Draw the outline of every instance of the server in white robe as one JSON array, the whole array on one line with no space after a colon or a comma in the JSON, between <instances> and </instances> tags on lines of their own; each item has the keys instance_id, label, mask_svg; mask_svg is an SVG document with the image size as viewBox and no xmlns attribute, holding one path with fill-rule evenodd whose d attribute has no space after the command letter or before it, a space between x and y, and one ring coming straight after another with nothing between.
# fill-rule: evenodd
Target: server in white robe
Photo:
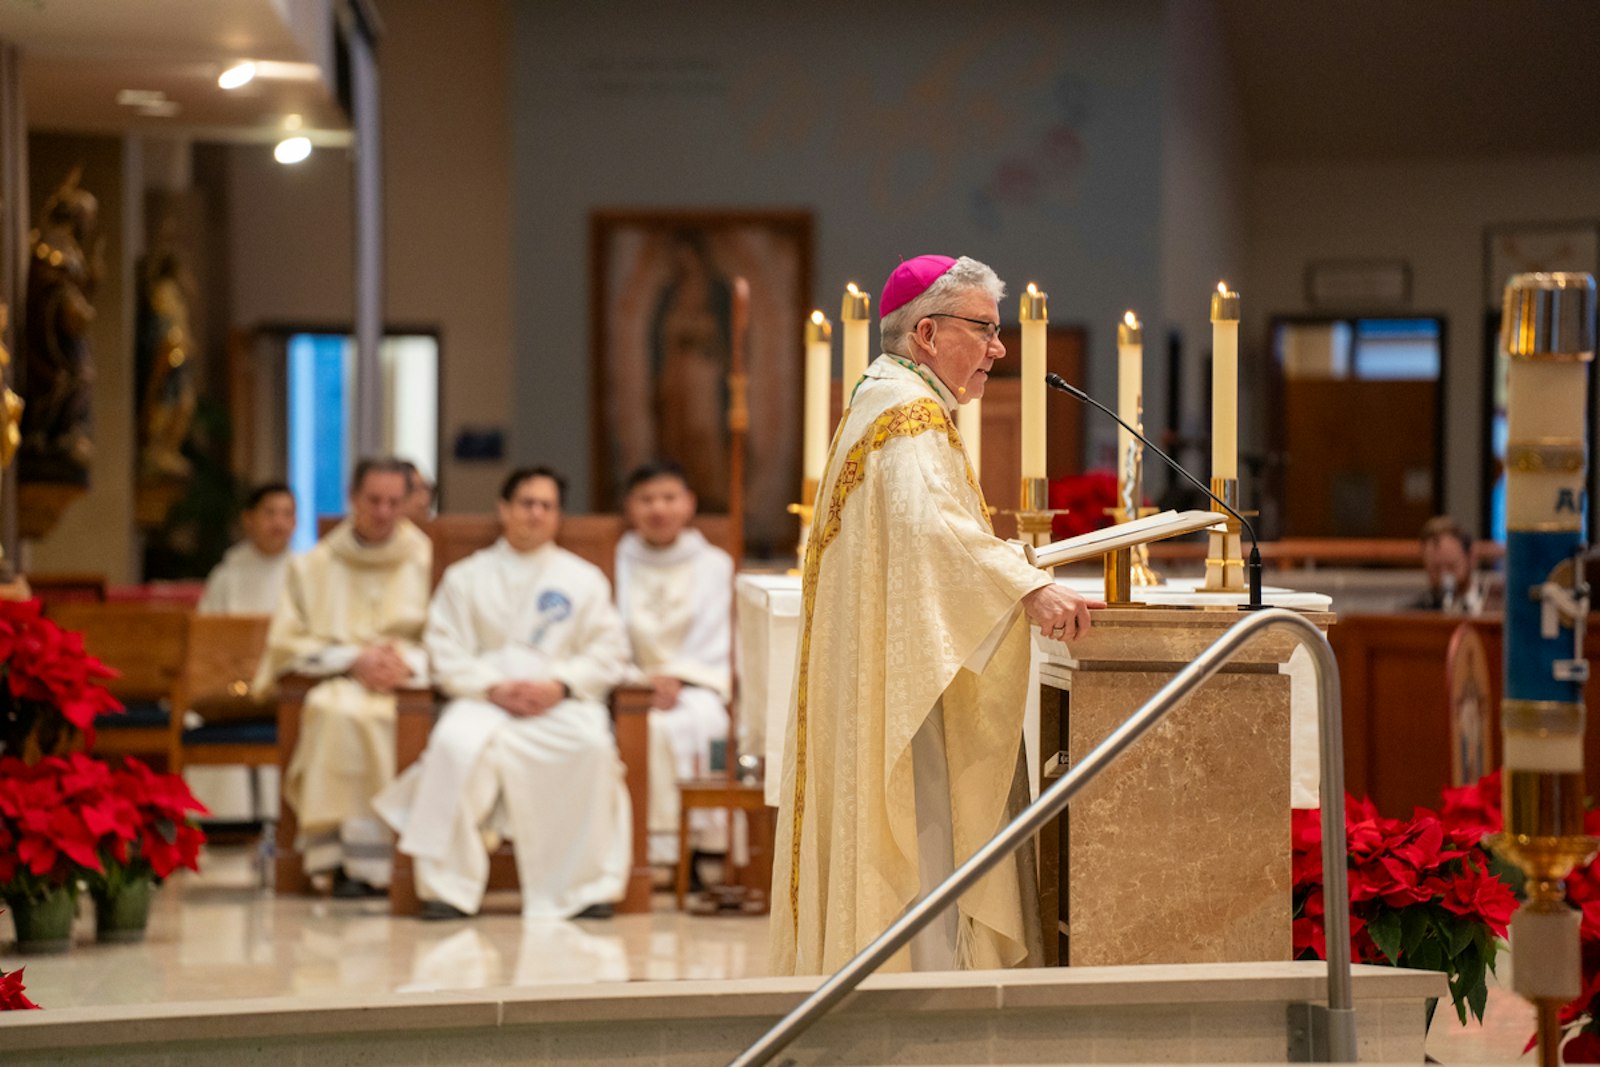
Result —
<instances>
[{"instance_id":1,"label":"server in white robe","mask_svg":"<svg viewBox=\"0 0 1600 1067\"><path fill-rule=\"evenodd\" d=\"M431 545L427 537L401 515L410 479L399 459L362 459L351 478L351 517L334 528L312 550L292 560L283 596L268 633L268 648L255 682L258 693L270 690L276 677L292 672L322 677L305 698L298 742L284 775L284 797L297 814L303 866L315 883L330 875L336 896L378 895L390 879L392 836L371 810L372 798L394 778L396 690L427 684L427 660L419 640L426 616L431 575Z\"/></svg>"},{"instance_id":2,"label":"server in white robe","mask_svg":"<svg viewBox=\"0 0 1600 1067\"><path fill-rule=\"evenodd\" d=\"M222 560L209 574L197 610L201 614L232 615L270 615L275 612L285 580L291 555L289 545L296 521L296 502L288 485L276 482L259 485L252 491L239 517L245 538L230 548Z\"/></svg>"},{"instance_id":3,"label":"server in white robe","mask_svg":"<svg viewBox=\"0 0 1600 1067\"><path fill-rule=\"evenodd\" d=\"M631 528L619 542L616 557L617 595L633 654L632 680L653 689L650 729L649 859L655 864L676 863L679 808L678 781L708 774L713 742L726 742L729 730L732 558L691 526L697 502L681 466L662 459L640 467L628 477L625 510ZM721 852L727 849L726 812L708 810L691 813L691 847L697 851Z\"/></svg>"},{"instance_id":4,"label":"server in white robe","mask_svg":"<svg viewBox=\"0 0 1600 1067\"><path fill-rule=\"evenodd\" d=\"M201 614L270 616L275 612L287 575L291 554L289 546L296 519L296 502L290 487L280 481L257 485L250 493L239 517L245 538L230 548L208 577L196 611ZM244 821L276 817L279 772L277 766L199 765L183 768L184 779L209 812L211 821Z\"/></svg>"},{"instance_id":5,"label":"server in white robe","mask_svg":"<svg viewBox=\"0 0 1600 1067\"><path fill-rule=\"evenodd\" d=\"M604 700L627 670L627 644L606 577L597 568L555 544L563 482L552 470L540 467L515 470L503 486L498 507L504 537L446 570L432 604L425 634L437 684L450 698L422 757L379 798L376 809L400 833L399 848L413 858L423 918L454 918L478 912L488 876L488 849L502 833L513 838L525 918L603 917L624 894L631 861L631 815L624 774Z\"/></svg>"}]
</instances>

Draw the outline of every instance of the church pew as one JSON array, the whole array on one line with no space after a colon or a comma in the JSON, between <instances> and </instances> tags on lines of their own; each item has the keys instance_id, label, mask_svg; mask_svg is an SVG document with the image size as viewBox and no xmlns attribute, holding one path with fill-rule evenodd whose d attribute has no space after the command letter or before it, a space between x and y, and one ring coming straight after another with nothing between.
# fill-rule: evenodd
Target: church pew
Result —
<instances>
[{"instance_id":1,"label":"church pew","mask_svg":"<svg viewBox=\"0 0 1600 1067\"><path fill-rule=\"evenodd\" d=\"M66 630L82 633L85 650L119 673L118 677L106 681L107 688L126 706L125 714L100 716L97 720L94 753L103 756L136 756L162 769L173 770L181 765L181 718L173 710L178 702L177 684L185 655L190 611L185 604L165 601L115 603L67 600L50 604L47 615Z\"/></svg>"},{"instance_id":2,"label":"church pew","mask_svg":"<svg viewBox=\"0 0 1600 1067\"><path fill-rule=\"evenodd\" d=\"M1414 807L1439 808L1442 788L1451 784L1449 703L1446 666L1450 640L1457 626L1466 620L1483 641L1491 676L1487 726L1493 766L1500 765L1500 701L1503 691L1503 624L1499 614L1468 619L1444 613L1413 612L1396 614L1344 614L1328 633L1340 667L1347 790L1355 796L1369 796L1385 816L1408 817ZM1586 793L1600 797L1600 731L1590 730L1585 735ZM1584 656L1592 662L1600 658L1600 617L1591 615L1586 631ZM1592 683L1584 689L1590 723L1600 714L1600 687Z\"/></svg>"}]
</instances>

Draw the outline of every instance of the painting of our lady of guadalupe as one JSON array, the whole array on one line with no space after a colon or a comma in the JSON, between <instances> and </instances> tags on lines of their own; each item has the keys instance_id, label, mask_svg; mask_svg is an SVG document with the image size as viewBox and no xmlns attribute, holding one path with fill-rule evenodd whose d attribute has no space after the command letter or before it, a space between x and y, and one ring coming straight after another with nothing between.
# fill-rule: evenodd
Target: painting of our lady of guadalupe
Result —
<instances>
[{"instance_id":1,"label":"painting of our lady of guadalupe","mask_svg":"<svg viewBox=\"0 0 1600 1067\"><path fill-rule=\"evenodd\" d=\"M744 277L750 288L749 329L745 355L750 425L746 460L745 541L752 554L780 553L792 548L795 522L785 509L798 496L802 327L809 281L811 226L808 213L617 212L596 214L592 224L596 415L596 486L598 507L616 507L627 472L652 458L670 458L684 467L704 513L726 513L730 500L729 409L734 279Z\"/></svg>"}]
</instances>

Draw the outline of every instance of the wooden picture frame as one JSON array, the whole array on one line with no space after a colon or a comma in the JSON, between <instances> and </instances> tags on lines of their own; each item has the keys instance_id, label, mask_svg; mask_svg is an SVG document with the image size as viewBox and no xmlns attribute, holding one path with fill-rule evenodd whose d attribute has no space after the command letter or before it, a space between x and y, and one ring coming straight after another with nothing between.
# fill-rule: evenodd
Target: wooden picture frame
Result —
<instances>
[{"instance_id":1,"label":"wooden picture frame","mask_svg":"<svg viewBox=\"0 0 1600 1067\"><path fill-rule=\"evenodd\" d=\"M616 509L628 471L653 458L670 458L684 467L705 513L725 513L732 493L729 477L728 386L733 278L744 277L750 286L749 326L745 353L750 427L745 465L744 524L747 553L761 558L792 551L798 527L785 508L800 495L803 321L809 312L814 222L809 211L606 210L590 215L593 465L595 510Z\"/></svg>"}]
</instances>

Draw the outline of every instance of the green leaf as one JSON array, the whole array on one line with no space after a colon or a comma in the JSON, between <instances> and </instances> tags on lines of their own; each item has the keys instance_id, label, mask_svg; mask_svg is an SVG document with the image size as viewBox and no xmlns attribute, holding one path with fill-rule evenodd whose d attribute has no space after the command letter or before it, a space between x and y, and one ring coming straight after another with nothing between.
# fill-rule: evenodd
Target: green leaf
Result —
<instances>
[{"instance_id":1,"label":"green leaf","mask_svg":"<svg viewBox=\"0 0 1600 1067\"><path fill-rule=\"evenodd\" d=\"M1476 936L1479 925L1462 920L1456 922L1449 927L1450 940L1449 945L1449 953L1452 958L1458 958L1478 940Z\"/></svg>"},{"instance_id":2,"label":"green leaf","mask_svg":"<svg viewBox=\"0 0 1600 1067\"><path fill-rule=\"evenodd\" d=\"M1426 908L1418 907L1409 907L1400 912L1402 930L1401 943L1402 954L1414 952L1429 933L1430 923Z\"/></svg>"},{"instance_id":3,"label":"green leaf","mask_svg":"<svg viewBox=\"0 0 1600 1067\"><path fill-rule=\"evenodd\" d=\"M1399 913L1392 910L1385 910L1370 920L1366 928L1377 946L1392 963L1399 963L1402 941L1402 921Z\"/></svg>"},{"instance_id":4,"label":"green leaf","mask_svg":"<svg viewBox=\"0 0 1600 1067\"><path fill-rule=\"evenodd\" d=\"M1431 938L1421 943L1401 964L1416 969L1447 971L1442 945L1438 940Z\"/></svg>"},{"instance_id":5,"label":"green leaf","mask_svg":"<svg viewBox=\"0 0 1600 1067\"><path fill-rule=\"evenodd\" d=\"M1468 1003L1473 1015L1478 1021L1482 1022L1486 1005L1487 991L1487 986L1480 976L1479 980L1467 990ZM1462 1022L1466 1021L1463 1016Z\"/></svg>"}]
</instances>

